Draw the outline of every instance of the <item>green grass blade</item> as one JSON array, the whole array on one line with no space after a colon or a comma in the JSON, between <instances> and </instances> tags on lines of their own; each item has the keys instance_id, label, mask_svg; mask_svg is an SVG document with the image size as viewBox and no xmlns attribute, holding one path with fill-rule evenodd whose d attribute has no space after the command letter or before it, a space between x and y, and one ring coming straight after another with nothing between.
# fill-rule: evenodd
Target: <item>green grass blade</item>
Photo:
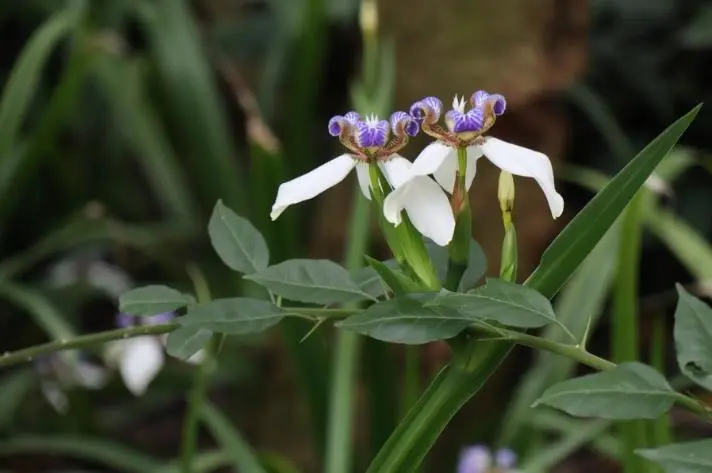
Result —
<instances>
[{"instance_id":1,"label":"green grass blade","mask_svg":"<svg viewBox=\"0 0 712 473\"><path fill-rule=\"evenodd\" d=\"M153 192L165 213L168 217L187 229L194 228L198 220L198 211L188 186L188 182L164 129L143 88L144 75L142 65L138 60L131 63L105 58L96 69L101 83L104 87L106 98L117 120L121 124L122 132L151 186Z\"/></svg>"},{"instance_id":2,"label":"green grass blade","mask_svg":"<svg viewBox=\"0 0 712 473\"><path fill-rule=\"evenodd\" d=\"M75 338L76 334L73 328L51 302L38 292L32 289L15 284L8 281L0 282L0 297L8 300L28 313L34 318L36 323L46 332L51 339L60 340Z\"/></svg>"},{"instance_id":3,"label":"green grass blade","mask_svg":"<svg viewBox=\"0 0 712 473\"><path fill-rule=\"evenodd\" d=\"M68 435L64 435L60 437L34 436L19 436L12 439L0 442L0 458L15 455L42 455L63 456L83 460L110 467L122 472L131 473L154 473L160 469L161 461L118 444L89 437L79 437Z\"/></svg>"},{"instance_id":4,"label":"green grass blade","mask_svg":"<svg viewBox=\"0 0 712 473\"><path fill-rule=\"evenodd\" d=\"M23 49L3 89L0 101L0 203L10 200L9 195L18 174L22 172L24 164L24 154L15 149L19 143L18 136L42 77L43 70L50 56L60 42L69 35L78 22L74 9L64 9L51 16L40 28L35 31Z\"/></svg>"},{"instance_id":5,"label":"green grass blade","mask_svg":"<svg viewBox=\"0 0 712 473\"><path fill-rule=\"evenodd\" d=\"M202 419L221 448L229 455L232 464L236 471L244 473L266 473L259 460L253 452L251 447L235 428L234 428L229 420L223 413L210 403L205 403L202 408L201 415Z\"/></svg>"},{"instance_id":6,"label":"green grass blade","mask_svg":"<svg viewBox=\"0 0 712 473\"><path fill-rule=\"evenodd\" d=\"M246 204L235 152L225 110L221 105L212 69L201 46L200 35L186 0L159 0L150 4L143 4L137 11L140 23L147 35L151 54L157 65L160 79L158 86L162 92L162 102L166 108L169 125L178 131L176 138L180 148L189 160L191 175L195 178L200 192L202 208L211 208L217 199L223 199L228 207L242 214Z\"/></svg>"},{"instance_id":7,"label":"green grass blade","mask_svg":"<svg viewBox=\"0 0 712 473\"><path fill-rule=\"evenodd\" d=\"M627 165L618 173L602 191L598 193L566 227L543 254L541 263L527 280L527 284L549 297L553 297L565 283L579 265L623 211L628 203L661 161L674 146L700 110L700 104L685 115L676 121L651 142Z\"/></svg>"}]
</instances>

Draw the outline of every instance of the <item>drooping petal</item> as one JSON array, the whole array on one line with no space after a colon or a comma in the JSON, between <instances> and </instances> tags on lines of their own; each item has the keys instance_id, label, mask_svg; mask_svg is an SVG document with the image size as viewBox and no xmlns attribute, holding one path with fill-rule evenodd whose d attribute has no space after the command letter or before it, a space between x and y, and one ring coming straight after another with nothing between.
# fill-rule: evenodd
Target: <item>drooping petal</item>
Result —
<instances>
[{"instance_id":1,"label":"drooping petal","mask_svg":"<svg viewBox=\"0 0 712 473\"><path fill-rule=\"evenodd\" d=\"M386 178L393 188L398 188L411 177L411 170L413 163L398 154L394 154L385 161L379 163L384 172Z\"/></svg>"},{"instance_id":2,"label":"drooping petal","mask_svg":"<svg viewBox=\"0 0 712 473\"><path fill-rule=\"evenodd\" d=\"M305 174L280 185L270 216L273 220L277 219L284 210L291 205L308 200L341 182L346 177L356 164L356 160L349 154L343 154Z\"/></svg>"},{"instance_id":3,"label":"drooping petal","mask_svg":"<svg viewBox=\"0 0 712 473\"><path fill-rule=\"evenodd\" d=\"M355 167L360 188L364 196L369 200L371 200L370 187L370 178L368 164L364 162L358 162Z\"/></svg>"},{"instance_id":4,"label":"drooping petal","mask_svg":"<svg viewBox=\"0 0 712 473\"><path fill-rule=\"evenodd\" d=\"M471 146L466 149L467 155L466 182L466 190L470 191L469 190L476 175L477 160L483 156L482 150L476 146Z\"/></svg>"},{"instance_id":5,"label":"drooping petal","mask_svg":"<svg viewBox=\"0 0 712 473\"><path fill-rule=\"evenodd\" d=\"M156 337L148 336L143 336L123 341L125 342L123 352L119 364L119 369L126 386L133 394L139 396L145 393L148 386L162 368L164 361L163 347L160 342Z\"/></svg>"},{"instance_id":6,"label":"drooping petal","mask_svg":"<svg viewBox=\"0 0 712 473\"><path fill-rule=\"evenodd\" d=\"M411 169L412 175L426 175L433 174L438 183L452 194L455 178L454 174L457 167L457 157L455 149L440 142L434 142L427 146L423 150L415 160ZM438 170L443 166L446 167L441 171Z\"/></svg>"},{"instance_id":7,"label":"drooping petal","mask_svg":"<svg viewBox=\"0 0 712 473\"><path fill-rule=\"evenodd\" d=\"M440 246L446 246L452 239L455 226L455 221L449 201L446 195L437 183L427 176L413 176L403 183L387 196L384 202L384 215L387 220L395 225L401 224L401 211L405 210L414 226L422 235L432 240Z\"/></svg>"},{"instance_id":8,"label":"drooping petal","mask_svg":"<svg viewBox=\"0 0 712 473\"><path fill-rule=\"evenodd\" d=\"M563 213L564 203L563 197L556 191L552 166L548 157L542 153L488 136L480 146L486 157L499 168L518 176L534 178L544 193L550 208L553 217L557 218Z\"/></svg>"}]
</instances>

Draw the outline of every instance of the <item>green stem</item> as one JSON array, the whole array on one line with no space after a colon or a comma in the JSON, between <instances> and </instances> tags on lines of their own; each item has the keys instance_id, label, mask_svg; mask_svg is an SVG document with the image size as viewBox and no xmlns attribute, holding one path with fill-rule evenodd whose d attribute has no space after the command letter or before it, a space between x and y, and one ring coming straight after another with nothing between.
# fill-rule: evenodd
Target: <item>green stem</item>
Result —
<instances>
[{"instance_id":1,"label":"green stem","mask_svg":"<svg viewBox=\"0 0 712 473\"><path fill-rule=\"evenodd\" d=\"M444 287L448 290L453 291L457 291L461 279L467 267L469 256L469 248L472 236L472 219L469 201L469 196L466 187L466 175L467 159L466 148L457 148L458 163L457 180L453 197L454 201L458 202L455 228L453 238L448 248L449 257L447 270Z\"/></svg>"},{"instance_id":2,"label":"green stem","mask_svg":"<svg viewBox=\"0 0 712 473\"><path fill-rule=\"evenodd\" d=\"M638 275L642 234L641 209L642 195L639 191L632 199L624 213L621 228L621 241L619 249L618 266L613 297L614 309L611 323L612 329L612 358L616 363L639 360L639 329L637 299L638 301ZM618 424L619 437L623 445L622 460L624 473L641 473L647 470L641 457L635 455L635 449L646 447L646 425L641 421L626 421Z\"/></svg>"},{"instance_id":3,"label":"green stem","mask_svg":"<svg viewBox=\"0 0 712 473\"><path fill-rule=\"evenodd\" d=\"M217 365L217 358L225 338L224 333L214 333L205 348L205 357L196 369L191 390L188 399L187 413L183 424L181 454L181 473L192 473L193 462L197 449L197 434L199 418L205 399L208 386L209 376ZM206 279L197 266L191 265L188 268L188 273L193 283L198 302L204 304L211 300L210 290Z\"/></svg>"},{"instance_id":4,"label":"green stem","mask_svg":"<svg viewBox=\"0 0 712 473\"><path fill-rule=\"evenodd\" d=\"M405 353L404 387L403 394L403 415L405 416L417 401L420 390L420 346L405 346Z\"/></svg>"},{"instance_id":5,"label":"green stem","mask_svg":"<svg viewBox=\"0 0 712 473\"><path fill-rule=\"evenodd\" d=\"M332 379L326 443L324 471L336 473L346 473L351 470L352 448L351 435L352 429L354 398L356 391L357 371L361 342L360 335L342 329L338 334L335 357L332 367ZM345 258L346 268L350 271L360 268L369 240L370 202L360 196L360 189L355 187L347 248ZM351 309L356 309L359 305L352 305Z\"/></svg>"}]
</instances>

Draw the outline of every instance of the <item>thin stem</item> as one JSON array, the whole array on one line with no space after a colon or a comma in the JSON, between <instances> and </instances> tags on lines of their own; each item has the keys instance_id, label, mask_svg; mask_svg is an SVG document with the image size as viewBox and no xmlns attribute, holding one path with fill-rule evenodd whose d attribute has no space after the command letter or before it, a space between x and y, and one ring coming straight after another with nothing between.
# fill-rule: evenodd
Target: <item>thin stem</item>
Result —
<instances>
[{"instance_id":1,"label":"thin stem","mask_svg":"<svg viewBox=\"0 0 712 473\"><path fill-rule=\"evenodd\" d=\"M171 332L180 326L176 323L165 324L146 326L140 326L118 329L85 335L70 339L62 340L58 340L8 353L0 355L0 368L31 361L37 357L66 350L74 349L78 349L115 340L124 339L147 335L159 335Z\"/></svg>"},{"instance_id":2,"label":"thin stem","mask_svg":"<svg viewBox=\"0 0 712 473\"><path fill-rule=\"evenodd\" d=\"M186 417L183 424L181 456L181 473L191 473L193 462L197 449L197 434L199 417L205 400L208 384L209 376L217 364L216 359L226 336L222 333L215 333L205 347L205 357L197 368L194 377L192 388L189 395ZM190 264L187 269L189 275L193 283L195 292L199 303L207 303L211 300L211 296L208 283L203 274L197 266Z\"/></svg>"},{"instance_id":3,"label":"thin stem","mask_svg":"<svg viewBox=\"0 0 712 473\"><path fill-rule=\"evenodd\" d=\"M402 410L404 417L412 407L417 402L420 391L420 346L405 346L405 360L404 383Z\"/></svg>"}]
</instances>

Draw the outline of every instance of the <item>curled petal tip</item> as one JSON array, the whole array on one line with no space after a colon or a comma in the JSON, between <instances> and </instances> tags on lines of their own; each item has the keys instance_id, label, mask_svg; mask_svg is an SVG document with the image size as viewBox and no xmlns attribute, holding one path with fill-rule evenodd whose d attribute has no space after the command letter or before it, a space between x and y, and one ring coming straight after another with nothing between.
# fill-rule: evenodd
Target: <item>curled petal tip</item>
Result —
<instances>
[{"instance_id":1,"label":"curled petal tip","mask_svg":"<svg viewBox=\"0 0 712 473\"><path fill-rule=\"evenodd\" d=\"M349 111L351 112L347 112L344 116L344 119L351 124L354 125L360 121L362 116L358 113L354 111Z\"/></svg>"},{"instance_id":2,"label":"curled petal tip","mask_svg":"<svg viewBox=\"0 0 712 473\"><path fill-rule=\"evenodd\" d=\"M412 117L419 122L434 123L438 121L443 109L443 104L441 100L436 97L427 97L413 104L409 111Z\"/></svg>"},{"instance_id":3,"label":"curled petal tip","mask_svg":"<svg viewBox=\"0 0 712 473\"><path fill-rule=\"evenodd\" d=\"M400 137L407 135L412 137L417 135L419 131L419 126L417 121L412 116L405 112L401 111L393 113L390 120L391 127L394 135Z\"/></svg>"},{"instance_id":4,"label":"curled petal tip","mask_svg":"<svg viewBox=\"0 0 712 473\"><path fill-rule=\"evenodd\" d=\"M328 131L331 136L340 136L344 131L346 126L348 126L348 122L345 117L338 115L331 118L328 123Z\"/></svg>"},{"instance_id":5,"label":"curled petal tip","mask_svg":"<svg viewBox=\"0 0 712 473\"><path fill-rule=\"evenodd\" d=\"M503 95L497 94L492 94L487 98L487 103L491 105L493 111L496 116L501 116L505 112L506 108L506 100Z\"/></svg>"}]
</instances>

